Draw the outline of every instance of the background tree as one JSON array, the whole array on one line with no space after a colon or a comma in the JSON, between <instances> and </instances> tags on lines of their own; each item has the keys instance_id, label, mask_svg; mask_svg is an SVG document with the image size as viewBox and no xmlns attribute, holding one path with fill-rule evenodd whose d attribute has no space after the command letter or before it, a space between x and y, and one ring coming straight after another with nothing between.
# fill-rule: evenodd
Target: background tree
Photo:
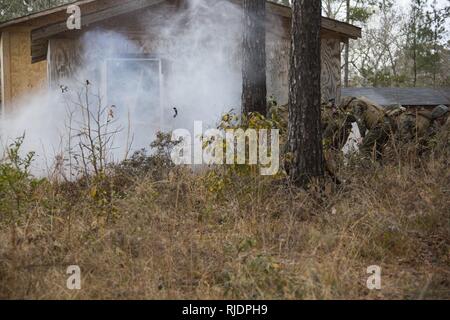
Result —
<instances>
[{"instance_id":1,"label":"background tree","mask_svg":"<svg viewBox=\"0 0 450 320\"><path fill-rule=\"evenodd\" d=\"M350 62L355 74L353 78L353 82L359 85L366 86L398 86L406 82L405 75L401 72L399 57L403 51L403 44L405 39L402 25L404 24L404 19L402 14L395 5L394 1L390 0L380 0L378 3L370 20L364 29L363 38L354 43L352 47L352 55ZM396 20L396 24L391 22Z\"/></svg>"},{"instance_id":2,"label":"background tree","mask_svg":"<svg viewBox=\"0 0 450 320\"><path fill-rule=\"evenodd\" d=\"M243 0L244 21L243 42L243 54L242 77L243 81L242 100L242 110L245 115L251 112L258 112L266 116L267 108L266 66L266 31L265 27L266 19L266 0Z\"/></svg>"},{"instance_id":3,"label":"background tree","mask_svg":"<svg viewBox=\"0 0 450 320\"><path fill-rule=\"evenodd\" d=\"M450 44L448 31L449 7L444 4L449 1L436 0L411 0L408 8L393 0L377 0L361 3L359 8L355 8L357 1L351 0L351 23L358 25L363 28L363 37L357 41L350 41L349 63L349 86L400 86L441 87L450 85L449 68ZM343 0L324 0L324 13L340 20L345 20L345 5L341 5ZM346 63L342 66L344 83L346 76ZM344 52L343 61L346 61Z\"/></svg>"},{"instance_id":4,"label":"background tree","mask_svg":"<svg viewBox=\"0 0 450 320\"><path fill-rule=\"evenodd\" d=\"M426 47L426 42L427 38L426 34L427 32L425 24L425 4L426 0L413 0L411 7L410 17L408 22L407 29L407 38L406 49L410 59L412 60L413 86L416 87L417 85L418 73L421 66L420 59L423 52L424 47Z\"/></svg>"},{"instance_id":5,"label":"background tree","mask_svg":"<svg viewBox=\"0 0 450 320\"><path fill-rule=\"evenodd\" d=\"M431 53L431 70L432 76L433 86L437 86L437 78L439 70L441 66L442 58L441 42L446 34L446 29L445 24L450 15L450 6L440 9L437 4L437 0L433 0L431 6L431 10L427 12L426 16L426 20L428 24L431 31L431 44L432 48Z\"/></svg>"},{"instance_id":6,"label":"background tree","mask_svg":"<svg viewBox=\"0 0 450 320\"><path fill-rule=\"evenodd\" d=\"M321 43L320 39L321 19L321 1L293 0L293 8L290 69L289 94L289 151L292 156L290 171L291 178L297 184L305 186L315 177L320 177L324 175L321 123L321 88L320 84L321 66Z\"/></svg>"},{"instance_id":7,"label":"background tree","mask_svg":"<svg viewBox=\"0 0 450 320\"><path fill-rule=\"evenodd\" d=\"M406 40L404 46L405 55L402 60L405 66L404 72L412 79L411 86L438 86L445 85L449 75L443 70L450 62L444 58L448 56L448 44L444 43L448 40L448 35L446 27L446 21L448 20L450 11L449 7L438 8L438 1L413 0L410 8L408 20L404 27L406 36Z\"/></svg>"}]
</instances>

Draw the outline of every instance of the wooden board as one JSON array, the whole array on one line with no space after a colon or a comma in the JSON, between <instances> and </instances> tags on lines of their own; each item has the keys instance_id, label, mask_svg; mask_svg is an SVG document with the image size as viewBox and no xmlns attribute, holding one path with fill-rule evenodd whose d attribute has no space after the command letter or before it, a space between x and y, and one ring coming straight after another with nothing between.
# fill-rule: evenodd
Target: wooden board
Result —
<instances>
[{"instance_id":1,"label":"wooden board","mask_svg":"<svg viewBox=\"0 0 450 320\"><path fill-rule=\"evenodd\" d=\"M281 105L288 102L289 80L289 67L290 41L286 39L282 39L269 36L267 40L267 73L268 89L269 95L273 95ZM340 41L336 39L323 38L322 41L322 55L321 59L322 63L321 88L322 100L327 101L334 98L339 101L341 94L341 68Z\"/></svg>"},{"instance_id":2,"label":"wooden board","mask_svg":"<svg viewBox=\"0 0 450 320\"><path fill-rule=\"evenodd\" d=\"M267 60L267 83L268 95L275 98L279 104L283 105L288 103L289 85L289 68L290 40L286 38L281 38L270 35L267 38L266 50Z\"/></svg>"},{"instance_id":3,"label":"wooden board","mask_svg":"<svg viewBox=\"0 0 450 320\"><path fill-rule=\"evenodd\" d=\"M1 112L8 112L10 107L11 97L11 83L10 60L10 32L3 32L1 36L0 54L1 64L1 85L2 101L2 105Z\"/></svg>"},{"instance_id":4,"label":"wooden board","mask_svg":"<svg viewBox=\"0 0 450 320\"><path fill-rule=\"evenodd\" d=\"M76 77L77 70L81 64L81 56L80 47L78 41L74 39L50 39L49 42L48 55L47 60L48 66L49 86L52 88L58 88L65 80Z\"/></svg>"},{"instance_id":5,"label":"wooden board","mask_svg":"<svg viewBox=\"0 0 450 320\"><path fill-rule=\"evenodd\" d=\"M338 39L322 38L322 46L321 50L322 54L322 71L321 75L322 99L323 101L327 101L331 99L336 99L336 101L340 101L341 91L341 53L340 42Z\"/></svg>"},{"instance_id":6,"label":"wooden board","mask_svg":"<svg viewBox=\"0 0 450 320\"><path fill-rule=\"evenodd\" d=\"M30 31L22 29L12 29L2 32L2 46L1 50L2 64L2 101L5 111L8 112L14 108L14 103L19 101L19 99L24 97L46 87L46 61L32 64L31 59L31 42Z\"/></svg>"},{"instance_id":7,"label":"wooden board","mask_svg":"<svg viewBox=\"0 0 450 320\"><path fill-rule=\"evenodd\" d=\"M32 65L30 56L31 50L30 32L17 32L11 33L11 75L12 99L16 99L45 87L46 83L46 63L44 62L33 64Z\"/></svg>"}]
</instances>

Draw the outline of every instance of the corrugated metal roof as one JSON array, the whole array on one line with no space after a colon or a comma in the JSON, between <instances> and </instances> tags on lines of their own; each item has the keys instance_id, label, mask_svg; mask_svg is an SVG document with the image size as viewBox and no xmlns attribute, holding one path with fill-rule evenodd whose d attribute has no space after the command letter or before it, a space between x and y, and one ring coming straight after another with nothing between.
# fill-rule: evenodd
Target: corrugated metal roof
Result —
<instances>
[{"instance_id":1,"label":"corrugated metal roof","mask_svg":"<svg viewBox=\"0 0 450 320\"><path fill-rule=\"evenodd\" d=\"M421 88L342 88L342 96L353 96L358 97L363 96L381 105L387 106L388 105L400 104L404 106L425 106L450 105L450 88L443 89Z\"/></svg>"}]
</instances>

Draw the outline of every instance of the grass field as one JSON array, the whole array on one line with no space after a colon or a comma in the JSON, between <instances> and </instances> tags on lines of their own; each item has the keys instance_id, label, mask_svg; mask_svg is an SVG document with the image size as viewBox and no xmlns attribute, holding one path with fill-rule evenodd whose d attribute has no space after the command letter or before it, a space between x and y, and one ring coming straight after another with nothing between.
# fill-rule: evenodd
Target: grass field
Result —
<instances>
[{"instance_id":1,"label":"grass field","mask_svg":"<svg viewBox=\"0 0 450 320\"><path fill-rule=\"evenodd\" d=\"M362 166L355 164L341 167L338 174L346 180L340 187L330 184L306 191L290 186L283 178L272 178L207 169L194 173L186 167L159 167L154 163L141 164L129 163L107 175L73 182L51 179L37 180L22 171L20 162L16 168L3 162L0 183L0 298L39 299L354 299L450 299L450 253L449 249L450 195L450 171L445 157L406 164L393 164ZM378 264L382 269L382 290L367 290L367 267ZM67 269L71 264L81 267L82 290L67 290Z\"/></svg>"}]
</instances>

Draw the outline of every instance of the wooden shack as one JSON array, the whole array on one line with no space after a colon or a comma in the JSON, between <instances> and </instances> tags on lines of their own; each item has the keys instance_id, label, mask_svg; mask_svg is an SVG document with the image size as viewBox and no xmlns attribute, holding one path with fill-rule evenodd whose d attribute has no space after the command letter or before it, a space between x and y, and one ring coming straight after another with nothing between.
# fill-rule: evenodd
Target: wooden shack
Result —
<instances>
[{"instance_id":1,"label":"wooden shack","mask_svg":"<svg viewBox=\"0 0 450 320\"><path fill-rule=\"evenodd\" d=\"M1 87L2 109L5 113L15 108L16 101L30 92L59 87L67 79L75 76L82 67L87 58L83 51L87 47L98 46L98 43L89 43L84 36L88 33L97 30L112 32L121 35L134 45L127 44L115 49L114 59L124 59L131 63L125 64L116 63L116 68L130 68L129 72L146 69L165 74L165 80L158 79L154 81L154 85L161 86L157 91L161 96L159 102L162 112L172 109L170 104L165 102L170 101L171 87L167 88L172 68L171 63L183 52L174 52L172 44L177 42L176 34L184 31L181 23L189 24L189 19L182 14L190 9L190 2L198 2L203 0L81 0L70 5L77 5L81 10L81 30L69 30L67 24L69 4L5 22L0 24L1 40L0 52L1 64ZM288 75L290 42L291 8L267 2L267 55L268 91L281 103L287 102L288 94ZM341 45L351 39L358 39L361 35L361 29L352 25L326 18L322 18L322 96L324 100L335 98L339 99L341 92ZM109 71L99 65L112 56L104 57L91 54L88 58L98 61L99 66L93 76L95 81L105 83ZM239 9L242 0L208 0L209 6L216 5L214 12L222 13L230 8L222 5L228 2ZM239 51L229 49L231 68L240 71ZM223 22L235 26L240 22L239 11L235 11L235 20L225 17ZM208 20L208 13L203 6L199 6L194 13ZM163 30L176 22L180 30L168 33ZM239 34L234 42L239 44ZM103 88L108 88L109 84L104 84Z\"/></svg>"}]
</instances>

